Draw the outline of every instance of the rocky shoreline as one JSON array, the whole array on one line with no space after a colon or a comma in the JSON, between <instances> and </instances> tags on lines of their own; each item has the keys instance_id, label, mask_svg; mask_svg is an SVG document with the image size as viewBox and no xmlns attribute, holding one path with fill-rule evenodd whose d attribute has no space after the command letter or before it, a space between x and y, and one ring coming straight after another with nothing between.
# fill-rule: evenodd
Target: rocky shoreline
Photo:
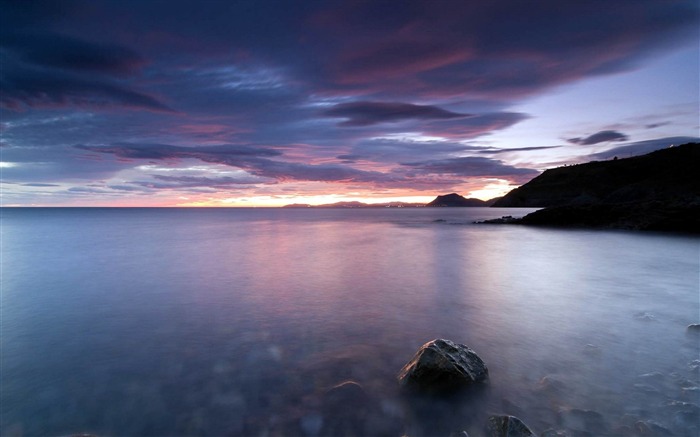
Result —
<instances>
[{"instance_id":1,"label":"rocky shoreline","mask_svg":"<svg viewBox=\"0 0 700 437\"><path fill-rule=\"evenodd\" d=\"M596 204L556 206L541 209L520 218L509 216L477 222L481 224L518 224L534 226L603 229L674 232L696 234L700 234L700 204L666 203L655 201L651 202L633 202L617 204Z\"/></svg>"},{"instance_id":2,"label":"rocky shoreline","mask_svg":"<svg viewBox=\"0 0 700 437\"><path fill-rule=\"evenodd\" d=\"M596 229L619 229L649 231L665 231L700 234L700 180L697 176L697 169L700 164L700 143L687 143L679 146L658 150L647 155L554 168L546 171L529 182L513 190L494 203L494 207L540 207L544 208L520 218L509 216L483 222L493 224L519 224L539 226L589 228Z\"/></svg>"}]
</instances>

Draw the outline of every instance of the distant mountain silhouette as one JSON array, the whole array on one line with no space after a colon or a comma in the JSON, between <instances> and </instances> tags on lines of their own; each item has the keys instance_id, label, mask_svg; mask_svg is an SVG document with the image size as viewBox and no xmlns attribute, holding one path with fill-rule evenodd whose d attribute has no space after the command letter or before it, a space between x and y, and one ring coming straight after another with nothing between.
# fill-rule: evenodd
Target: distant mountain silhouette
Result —
<instances>
[{"instance_id":1,"label":"distant mountain silhouette","mask_svg":"<svg viewBox=\"0 0 700 437\"><path fill-rule=\"evenodd\" d=\"M524 185L513 190L492 205L496 207L546 207L520 219L497 220L492 222L540 225L569 226L700 232L700 143L690 143L660 150L641 156L562 167L548 170Z\"/></svg>"},{"instance_id":2,"label":"distant mountain silhouette","mask_svg":"<svg viewBox=\"0 0 700 437\"><path fill-rule=\"evenodd\" d=\"M430 207L485 207L490 205L487 202L479 199L471 198L466 198L456 193L453 193L445 195L439 195L432 201L425 206Z\"/></svg>"},{"instance_id":3,"label":"distant mountain silhouette","mask_svg":"<svg viewBox=\"0 0 700 437\"><path fill-rule=\"evenodd\" d=\"M487 207L500 198L493 199L486 201L473 198L467 198L452 192L451 194L438 196L431 202L427 204L402 202L394 201L390 202L369 204L361 202L355 201L338 202L330 204L313 205L305 204L293 204L285 205L284 208L402 208L425 207Z\"/></svg>"},{"instance_id":4,"label":"distant mountain silhouette","mask_svg":"<svg viewBox=\"0 0 700 437\"><path fill-rule=\"evenodd\" d=\"M283 208L403 208L422 207L426 205L419 203L397 202L398 201L393 202L375 203L370 204L357 201L342 201L337 203L315 205L305 204L291 204L283 206Z\"/></svg>"}]
</instances>

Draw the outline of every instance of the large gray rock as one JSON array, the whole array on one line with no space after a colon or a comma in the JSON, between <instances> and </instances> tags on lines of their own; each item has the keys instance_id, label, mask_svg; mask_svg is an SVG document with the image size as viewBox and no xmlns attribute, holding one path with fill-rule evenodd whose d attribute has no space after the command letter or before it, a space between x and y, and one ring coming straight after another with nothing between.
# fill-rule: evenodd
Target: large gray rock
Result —
<instances>
[{"instance_id":1,"label":"large gray rock","mask_svg":"<svg viewBox=\"0 0 700 437\"><path fill-rule=\"evenodd\" d=\"M424 344L415 355L401 370L398 376L398 380L402 387L433 393L455 391L473 384L486 382L488 378L488 370L482 359L471 349L467 346L443 339L437 339Z\"/></svg>"},{"instance_id":2,"label":"large gray rock","mask_svg":"<svg viewBox=\"0 0 700 437\"><path fill-rule=\"evenodd\" d=\"M536 436L521 420L516 417L507 415L500 415L498 416L491 416L488 421L487 427L488 435L490 437L523 437Z\"/></svg>"}]
</instances>

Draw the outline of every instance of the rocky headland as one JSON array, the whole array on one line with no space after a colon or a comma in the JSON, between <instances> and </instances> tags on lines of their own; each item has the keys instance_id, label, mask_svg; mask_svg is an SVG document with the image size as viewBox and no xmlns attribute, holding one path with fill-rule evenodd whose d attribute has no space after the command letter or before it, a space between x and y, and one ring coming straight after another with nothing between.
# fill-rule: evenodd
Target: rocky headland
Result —
<instances>
[{"instance_id":1,"label":"rocky headland","mask_svg":"<svg viewBox=\"0 0 700 437\"><path fill-rule=\"evenodd\" d=\"M548 170L524 185L513 190L492 205L496 207L541 207L545 208L518 219L508 218L492 220L487 223L511 223L531 225L664 231L700 233L700 143L689 143L664 149L640 156L561 167Z\"/></svg>"}]
</instances>

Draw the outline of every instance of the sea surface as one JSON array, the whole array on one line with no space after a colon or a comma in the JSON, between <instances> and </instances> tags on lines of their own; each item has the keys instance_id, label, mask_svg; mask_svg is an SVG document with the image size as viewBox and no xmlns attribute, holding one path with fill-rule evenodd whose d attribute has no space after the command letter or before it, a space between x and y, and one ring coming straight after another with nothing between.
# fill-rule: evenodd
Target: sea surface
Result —
<instances>
[{"instance_id":1,"label":"sea surface","mask_svg":"<svg viewBox=\"0 0 700 437\"><path fill-rule=\"evenodd\" d=\"M576 436L659 435L667 431L680 436L696 436L700 427L700 335L686 327L700 321L700 238L691 236L617 231L564 230L506 225L476 225L475 220L525 214L531 210L479 208L291 209L1 209L1 414L0 433L4 436L65 436L83 432L103 436L317 436L330 435L445 436L465 430L473 437L482 435L490 414L514 414L538 434ZM421 345L438 337L471 346L488 365L491 380L484 389L448 398L421 397L400 391L395 376ZM360 385L334 388L347 380Z\"/></svg>"}]
</instances>

